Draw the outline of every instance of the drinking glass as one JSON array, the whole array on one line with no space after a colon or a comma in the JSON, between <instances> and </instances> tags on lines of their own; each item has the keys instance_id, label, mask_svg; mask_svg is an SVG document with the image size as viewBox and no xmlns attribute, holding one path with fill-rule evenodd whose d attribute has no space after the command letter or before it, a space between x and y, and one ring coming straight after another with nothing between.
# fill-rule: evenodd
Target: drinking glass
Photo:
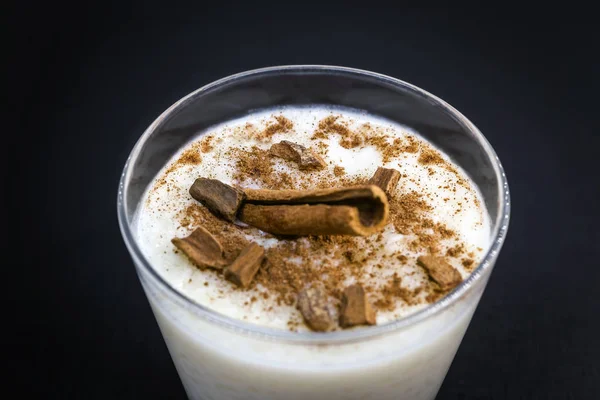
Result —
<instances>
[{"instance_id":1,"label":"drinking glass","mask_svg":"<svg viewBox=\"0 0 600 400\"><path fill-rule=\"evenodd\" d=\"M488 281L508 230L510 207L507 181L499 160L490 144L471 122L446 102L419 88L397 79L376 73L343 67L305 65L264 68L237 74L209 84L184 97L169 108L150 125L135 145L125 165L118 189L118 215L121 231L139 277L187 394L192 399L294 400L315 399L434 399L440 387ZM201 132L216 124L248 115L256 111L286 105L333 105L349 107L411 127L446 154L467 173L480 190L492 222L490 245L481 262L469 277L442 299L407 317L380 325L348 331L297 333L263 327L224 316L197 302L177 290L156 271L140 249L136 236L136 211L145 191L156 175L178 149Z\"/></svg>"}]
</instances>

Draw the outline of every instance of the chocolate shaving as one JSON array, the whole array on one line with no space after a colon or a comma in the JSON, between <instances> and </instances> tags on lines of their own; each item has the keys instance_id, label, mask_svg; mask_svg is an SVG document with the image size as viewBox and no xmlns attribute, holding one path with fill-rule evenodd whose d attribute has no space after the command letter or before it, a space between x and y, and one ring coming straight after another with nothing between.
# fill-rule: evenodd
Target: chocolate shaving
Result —
<instances>
[{"instance_id":1,"label":"chocolate shaving","mask_svg":"<svg viewBox=\"0 0 600 400\"><path fill-rule=\"evenodd\" d=\"M187 237L183 238L174 238L171 240L174 245L184 253L199 267L208 267L216 269L222 269L226 264L223 248L219 242L213 237L211 233L201 226L200 226Z\"/></svg>"},{"instance_id":2,"label":"chocolate shaving","mask_svg":"<svg viewBox=\"0 0 600 400\"><path fill-rule=\"evenodd\" d=\"M272 155L286 160L295 162L298 166L300 170L322 169L326 167L326 164L322 158L310 149L298 144L285 140L284 140L279 143L273 144L269 150Z\"/></svg>"},{"instance_id":3,"label":"chocolate shaving","mask_svg":"<svg viewBox=\"0 0 600 400\"><path fill-rule=\"evenodd\" d=\"M385 225L388 219L389 209L387 198L381 189L373 185L364 185L345 188L309 190L285 190L245 189L246 201L240 211L239 217L241 221L269 233L281 235L328 235L341 234L366 236L381 230Z\"/></svg>"},{"instance_id":4,"label":"chocolate shaving","mask_svg":"<svg viewBox=\"0 0 600 400\"><path fill-rule=\"evenodd\" d=\"M322 332L332 331L336 326L335 320L333 316L333 310L323 283L317 283L310 286L305 287L298 295L297 307L300 311L308 327L315 331Z\"/></svg>"},{"instance_id":5,"label":"chocolate shaving","mask_svg":"<svg viewBox=\"0 0 600 400\"><path fill-rule=\"evenodd\" d=\"M437 283L442 291L450 290L460 284L462 280L460 273L443 259L435 256L426 255L418 257L417 263L425 269L431 279Z\"/></svg>"},{"instance_id":6,"label":"chocolate shaving","mask_svg":"<svg viewBox=\"0 0 600 400\"><path fill-rule=\"evenodd\" d=\"M392 169L378 167L375 173L368 183L375 185L379 187L385 192L387 196L390 196L393 192L397 185L401 175L399 171Z\"/></svg>"},{"instance_id":7,"label":"chocolate shaving","mask_svg":"<svg viewBox=\"0 0 600 400\"><path fill-rule=\"evenodd\" d=\"M376 324L376 312L372 307L362 286L357 283L346 288L343 294L340 320L340 324L343 328L366 324L371 325Z\"/></svg>"},{"instance_id":8,"label":"chocolate shaving","mask_svg":"<svg viewBox=\"0 0 600 400\"><path fill-rule=\"evenodd\" d=\"M202 203L213 213L231 222L235 221L236 215L244 199L244 192L236 188L232 187L214 179L197 178L189 190L190 194L193 198Z\"/></svg>"},{"instance_id":9,"label":"chocolate shaving","mask_svg":"<svg viewBox=\"0 0 600 400\"><path fill-rule=\"evenodd\" d=\"M245 288L248 287L258 270L265 256L264 249L260 246L253 242L242 250L239 256L235 259L233 263L224 269L224 277L237 285Z\"/></svg>"}]
</instances>

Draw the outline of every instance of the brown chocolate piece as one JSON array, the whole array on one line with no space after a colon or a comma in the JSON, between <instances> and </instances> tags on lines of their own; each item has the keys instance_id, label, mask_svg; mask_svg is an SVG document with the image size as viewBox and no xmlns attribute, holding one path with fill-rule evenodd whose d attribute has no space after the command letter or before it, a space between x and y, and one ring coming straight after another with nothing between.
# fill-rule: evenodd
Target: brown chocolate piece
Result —
<instances>
[{"instance_id":1,"label":"brown chocolate piece","mask_svg":"<svg viewBox=\"0 0 600 400\"><path fill-rule=\"evenodd\" d=\"M346 288L343 293L342 304L340 319L340 325L343 327L350 327L358 325L372 325L376 324L376 312L372 307L362 286L357 283Z\"/></svg>"},{"instance_id":2,"label":"brown chocolate piece","mask_svg":"<svg viewBox=\"0 0 600 400\"><path fill-rule=\"evenodd\" d=\"M297 307L303 316L304 320L308 327L315 331L322 332L332 331L336 326L331 305L323 283L316 283L312 285L305 287L298 295Z\"/></svg>"},{"instance_id":3,"label":"brown chocolate piece","mask_svg":"<svg viewBox=\"0 0 600 400\"><path fill-rule=\"evenodd\" d=\"M214 179L202 178L198 178L191 187L189 191L192 197L206 206L213 213L231 222L235 221L236 215L244 199L244 192L236 188L232 187Z\"/></svg>"},{"instance_id":4,"label":"brown chocolate piece","mask_svg":"<svg viewBox=\"0 0 600 400\"><path fill-rule=\"evenodd\" d=\"M286 160L295 162L298 166L300 170L322 169L326 167L326 164L322 158L310 149L298 144L285 140L284 140L279 143L273 144L269 150L272 155Z\"/></svg>"},{"instance_id":5,"label":"brown chocolate piece","mask_svg":"<svg viewBox=\"0 0 600 400\"><path fill-rule=\"evenodd\" d=\"M311 190L285 190L245 189L246 200L240 211L239 217L241 221L270 233L282 235L329 235L340 234L365 236L377 232L383 228L387 222L389 211L389 206L384 192L376 186L371 185L344 188Z\"/></svg>"},{"instance_id":6,"label":"brown chocolate piece","mask_svg":"<svg viewBox=\"0 0 600 400\"><path fill-rule=\"evenodd\" d=\"M401 175L399 171L392 169L378 167L375 173L368 183L375 185L381 188L389 197L397 185Z\"/></svg>"},{"instance_id":7,"label":"brown chocolate piece","mask_svg":"<svg viewBox=\"0 0 600 400\"><path fill-rule=\"evenodd\" d=\"M183 238L174 238L171 240L174 245L184 253L199 267L208 267L216 269L222 269L226 264L223 249L220 243L213 237L211 233L201 226L200 226L187 237Z\"/></svg>"},{"instance_id":8,"label":"brown chocolate piece","mask_svg":"<svg viewBox=\"0 0 600 400\"><path fill-rule=\"evenodd\" d=\"M257 272L265 256L264 248L253 242L248 245L233 262L233 263L224 269L224 277L237 285L245 288L249 285Z\"/></svg>"},{"instance_id":9,"label":"brown chocolate piece","mask_svg":"<svg viewBox=\"0 0 600 400\"><path fill-rule=\"evenodd\" d=\"M417 263L426 270L430 278L438 284L441 290L445 291L453 288L460 284L462 280L460 273L455 268L449 264L442 258L428 255L418 257Z\"/></svg>"}]
</instances>

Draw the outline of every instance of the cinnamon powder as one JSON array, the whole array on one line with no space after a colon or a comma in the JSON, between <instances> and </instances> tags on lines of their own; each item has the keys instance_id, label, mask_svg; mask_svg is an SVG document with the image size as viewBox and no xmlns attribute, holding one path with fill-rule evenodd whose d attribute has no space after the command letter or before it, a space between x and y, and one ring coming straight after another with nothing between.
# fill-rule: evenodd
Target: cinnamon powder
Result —
<instances>
[{"instance_id":1,"label":"cinnamon powder","mask_svg":"<svg viewBox=\"0 0 600 400\"><path fill-rule=\"evenodd\" d=\"M262 141L266 140L270 138L274 135L278 133L285 133L290 131L293 127L293 122L281 115L276 115L278 116L273 116L274 121L266 126L265 129L253 136L257 139Z\"/></svg>"},{"instance_id":2,"label":"cinnamon powder","mask_svg":"<svg viewBox=\"0 0 600 400\"><path fill-rule=\"evenodd\" d=\"M339 166L335 166L333 169L333 172L334 176L339 177L346 174L344 173L346 173L344 168Z\"/></svg>"},{"instance_id":3,"label":"cinnamon powder","mask_svg":"<svg viewBox=\"0 0 600 400\"><path fill-rule=\"evenodd\" d=\"M202 163L202 158L200 154L202 144L200 143L203 141L198 141L193 143L190 148L186 149L176 161L165 171L165 175L167 175L179 168L185 165L196 165Z\"/></svg>"}]
</instances>

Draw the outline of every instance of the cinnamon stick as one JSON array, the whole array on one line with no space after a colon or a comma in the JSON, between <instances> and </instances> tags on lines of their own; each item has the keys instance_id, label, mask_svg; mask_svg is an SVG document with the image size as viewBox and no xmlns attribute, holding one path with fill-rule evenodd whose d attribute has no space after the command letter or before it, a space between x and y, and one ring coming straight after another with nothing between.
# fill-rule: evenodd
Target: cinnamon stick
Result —
<instances>
[{"instance_id":1,"label":"cinnamon stick","mask_svg":"<svg viewBox=\"0 0 600 400\"><path fill-rule=\"evenodd\" d=\"M269 151L272 155L286 160L295 162L300 170L322 169L326 167L326 164L321 157L310 149L298 144L285 140L272 145Z\"/></svg>"},{"instance_id":2,"label":"cinnamon stick","mask_svg":"<svg viewBox=\"0 0 600 400\"><path fill-rule=\"evenodd\" d=\"M375 185L381 188L386 194L388 197L392 194L398 183L400 178L400 172L394 169L390 169L386 168L378 167L375 173L368 183Z\"/></svg>"},{"instance_id":3,"label":"cinnamon stick","mask_svg":"<svg viewBox=\"0 0 600 400\"><path fill-rule=\"evenodd\" d=\"M298 295L297 307L303 316L304 320L308 327L315 331L322 332L330 331L334 329L336 325L333 315L332 307L329 301L327 293L322 283L316 283L303 289Z\"/></svg>"},{"instance_id":4,"label":"cinnamon stick","mask_svg":"<svg viewBox=\"0 0 600 400\"><path fill-rule=\"evenodd\" d=\"M231 265L224 270L224 277L237 285L245 288L249 285L260 267L261 264L264 259L265 255L264 249L260 246L253 242L245 248Z\"/></svg>"},{"instance_id":5,"label":"cinnamon stick","mask_svg":"<svg viewBox=\"0 0 600 400\"><path fill-rule=\"evenodd\" d=\"M341 234L366 236L381 230L387 221L389 213L389 207L386 195L381 189L373 185L364 185L345 188L309 190L283 190L245 189L246 200L239 213L239 219L243 222L269 233L280 235L328 235Z\"/></svg>"},{"instance_id":6,"label":"cinnamon stick","mask_svg":"<svg viewBox=\"0 0 600 400\"><path fill-rule=\"evenodd\" d=\"M340 325L343 327L348 327L367 324L372 325L376 324L376 312L372 307L362 286L358 284L355 284L348 287L344 290L342 301L342 305L340 317Z\"/></svg>"},{"instance_id":7,"label":"cinnamon stick","mask_svg":"<svg viewBox=\"0 0 600 400\"><path fill-rule=\"evenodd\" d=\"M442 258L428 255L418 257L417 261L418 265L422 266L427 272L430 278L437 283L442 291L450 290L462 282L462 278L459 272Z\"/></svg>"},{"instance_id":8,"label":"cinnamon stick","mask_svg":"<svg viewBox=\"0 0 600 400\"><path fill-rule=\"evenodd\" d=\"M213 237L211 233L201 226L200 226L187 237L183 238L174 238L171 240L174 245L190 258L193 263L200 267L209 267L215 269L221 269L226 265L226 261L224 257L224 251L220 243Z\"/></svg>"},{"instance_id":9,"label":"cinnamon stick","mask_svg":"<svg viewBox=\"0 0 600 400\"><path fill-rule=\"evenodd\" d=\"M218 180L205 178L197 178L189 190L192 197L203 204L213 213L231 222L235 221L236 215L244 199L244 192L239 189L235 188L223 183Z\"/></svg>"}]
</instances>

